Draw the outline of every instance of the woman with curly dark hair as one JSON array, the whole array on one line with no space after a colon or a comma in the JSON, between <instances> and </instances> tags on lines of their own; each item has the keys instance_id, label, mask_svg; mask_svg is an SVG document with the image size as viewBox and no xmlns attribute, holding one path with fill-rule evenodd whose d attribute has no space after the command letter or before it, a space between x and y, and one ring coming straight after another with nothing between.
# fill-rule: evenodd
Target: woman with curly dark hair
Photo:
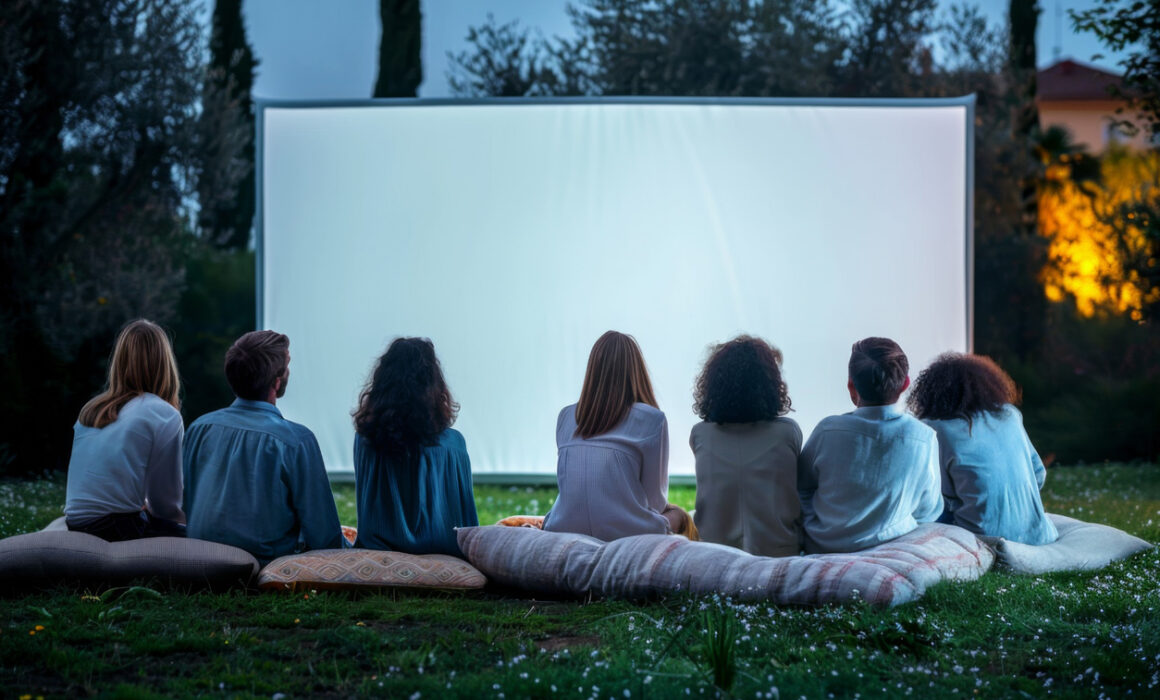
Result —
<instances>
[{"instance_id":1,"label":"woman with curly dark hair","mask_svg":"<svg viewBox=\"0 0 1160 700\"><path fill-rule=\"evenodd\" d=\"M1046 544L1057 540L1057 530L1045 514L1040 495L1045 478L1045 467L1024 429L1021 414L1015 406L1019 397L1014 381L989 357L950 352L940 356L920 374L907 401L912 413L936 431L939 445L943 495L946 507L942 520L983 535L1003 537L1011 541L1034 545Z\"/></svg>"},{"instance_id":2,"label":"woman with curly dark hair","mask_svg":"<svg viewBox=\"0 0 1160 700\"><path fill-rule=\"evenodd\" d=\"M353 414L356 431L354 453L358 522L357 546L372 549L401 551L418 554L439 553L459 556L454 527L479 525L473 495L470 461L462 434L451 428L459 407L452 399L431 341L424 338L397 338L379 360Z\"/></svg>"},{"instance_id":3,"label":"woman with curly dark hair","mask_svg":"<svg viewBox=\"0 0 1160 700\"><path fill-rule=\"evenodd\" d=\"M694 410L704 421L693 427L689 442L695 456L697 488L695 520L703 540L736 547L760 556L791 556L800 553L798 522L800 511L796 479L797 459L802 447L802 433L796 422L784 416L792 405L781 372L782 352L764 340L744 335L713 347L694 388Z\"/></svg>"}]
</instances>

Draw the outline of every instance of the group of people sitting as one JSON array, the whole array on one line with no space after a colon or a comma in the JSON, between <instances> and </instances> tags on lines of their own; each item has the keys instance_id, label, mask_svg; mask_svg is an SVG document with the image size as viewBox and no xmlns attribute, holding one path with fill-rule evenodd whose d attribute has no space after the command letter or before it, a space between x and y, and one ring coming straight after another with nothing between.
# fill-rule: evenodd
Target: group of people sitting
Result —
<instances>
[{"instance_id":1,"label":"group of people sitting","mask_svg":"<svg viewBox=\"0 0 1160 700\"><path fill-rule=\"evenodd\" d=\"M786 416L791 407L779 350L762 340L744 335L714 347L695 384L695 410L702 419L690 436L697 476L696 509L692 515L667 501L668 430L639 347L631 336L609 330L592 347L578 402L561 410L557 423L559 496L541 523L544 530L583 533L605 540L639 534L679 534L770 556L856 551L882 543L935 520L1029 544L1048 544L1057 536L1038 496L1046 470L1023 429L1014 382L988 358L948 352L921 373L907 401L913 417L896 405L910 383L907 357L894 341L871 337L853 344L847 383L855 411L822 420L803 447L800 428ZM237 398L230 406L197 418L186 432L179 412L180 379L169 338L157 324L137 319L120 331L112 354L106 390L85 404L75 425L65 508L67 527L113 541L156 536L188 536L241 547L263 562L297 551L346 547L318 442L310 429L285 419L276 406L289 382L289 338L271 330L243 334L225 354L225 375ZM458 412L430 340L398 337L378 360L353 412L358 527L354 547L458 555L455 527L478 525L468 453L463 436L451 427Z\"/></svg>"}]
</instances>

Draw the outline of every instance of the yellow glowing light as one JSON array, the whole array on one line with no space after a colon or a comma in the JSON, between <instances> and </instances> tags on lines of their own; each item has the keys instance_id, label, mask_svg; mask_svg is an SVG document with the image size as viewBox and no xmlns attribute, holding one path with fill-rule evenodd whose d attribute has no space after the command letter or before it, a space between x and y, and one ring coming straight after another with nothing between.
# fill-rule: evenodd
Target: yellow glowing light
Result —
<instances>
[{"instance_id":1,"label":"yellow glowing light","mask_svg":"<svg viewBox=\"0 0 1160 700\"><path fill-rule=\"evenodd\" d=\"M1140 310L1146 305L1160 301L1160 288L1147 286L1135 271L1126 271L1113 227L1106 223L1121 206L1132 202L1149 201L1160 205L1160 152L1132 154L1123 151L1109 153L1101 162L1101 183L1097 186L1072 182L1069 167L1055 164L1046 168L1046 176L1053 184L1039 197L1039 232L1049 239L1048 260L1041 277L1046 298L1058 302L1070 297L1081 315L1089 317L1099 314L1125 314L1136 320L1141 318ZM1148 243L1142 230L1128 222L1136 219L1128 216L1123 229L1126 233L1125 246L1130 254L1141 254Z\"/></svg>"}]
</instances>

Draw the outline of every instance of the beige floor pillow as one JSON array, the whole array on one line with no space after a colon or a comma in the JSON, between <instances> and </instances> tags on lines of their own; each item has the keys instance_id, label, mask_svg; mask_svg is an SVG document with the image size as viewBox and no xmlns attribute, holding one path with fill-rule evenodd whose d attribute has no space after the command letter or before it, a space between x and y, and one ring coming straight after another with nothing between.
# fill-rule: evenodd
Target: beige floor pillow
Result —
<instances>
[{"instance_id":1,"label":"beige floor pillow","mask_svg":"<svg viewBox=\"0 0 1160 700\"><path fill-rule=\"evenodd\" d=\"M1002 538L988 537L980 538L995 549L999 565L1016 573L1038 574L1062 571L1088 571L1102 568L1113 562L1152 548L1151 544L1139 538L1109 526L1085 522L1057 514L1047 514L1058 530L1059 538L1052 544L1036 546L1012 542Z\"/></svg>"},{"instance_id":2,"label":"beige floor pillow","mask_svg":"<svg viewBox=\"0 0 1160 700\"><path fill-rule=\"evenodd\" d=\"M782 604L821 604L862 599L878 605L896 605L920 598L929 587L944 580L974 580L991 567L995 555L970 532L950 525L926 524L903 537L859 553L776 558L754 556L734 548L664 535L639 535L605 543L587 536L521 528L489 526L459 529L459 546L473 565L496 583L540 594L638 599L683 592L702 594L716 593L748 601L764 600Z\"/></svg>"},{"instance_id":3,"label":"beige floor pillow","mask_svg":"<svg viewBox=\"0 0 1160 700\"><path fill-rule=\"evenodd\" d=\"M483 588L487 581L483 574L464 560L452 556L436 554L416 555L399 552L361 549L335 549L314 551L277 558L260 571L258 583L260 588L270 590L403 588L450 590L470 590Z\"/></svg>"}]
</instances>

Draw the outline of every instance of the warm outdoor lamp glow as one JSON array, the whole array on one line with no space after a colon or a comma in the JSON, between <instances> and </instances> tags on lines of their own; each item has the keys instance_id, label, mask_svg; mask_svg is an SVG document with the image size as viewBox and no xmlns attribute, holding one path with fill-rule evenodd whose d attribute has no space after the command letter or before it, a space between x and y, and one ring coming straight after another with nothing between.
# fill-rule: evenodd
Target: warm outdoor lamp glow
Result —
<instances>
[{"instance_id":1,"label":"warm outdoor lamp glow","mask_svg":"<svg viewBox=\"0 0 1160 700\"><path fill-rule=\"evenodd\" d=\"M1125 314L1139 321L1144 306L1160 299L1160 288L1148 288L1135 271L1125 270L1124 254L1135 255L1145 250L1147 242L1144 232L1129 223L1135 218L1130 213L1123 222L1124 241L1117 241L1117 233L1110 223L1122 205L1150 198L1160 201L1160 154L1153 152L1138 154L1116 151L1105 156L1101 164L1101 183L1074 183L1069 166L1056 164L1046 169L1048 185L1040 199L1039 226L1041 234L1049 238L1048 259L1042 277L1046 296L1054 302L1072 298L1078 312L1086 317L1104 313Z\"/></svg>"}]
</instances>

